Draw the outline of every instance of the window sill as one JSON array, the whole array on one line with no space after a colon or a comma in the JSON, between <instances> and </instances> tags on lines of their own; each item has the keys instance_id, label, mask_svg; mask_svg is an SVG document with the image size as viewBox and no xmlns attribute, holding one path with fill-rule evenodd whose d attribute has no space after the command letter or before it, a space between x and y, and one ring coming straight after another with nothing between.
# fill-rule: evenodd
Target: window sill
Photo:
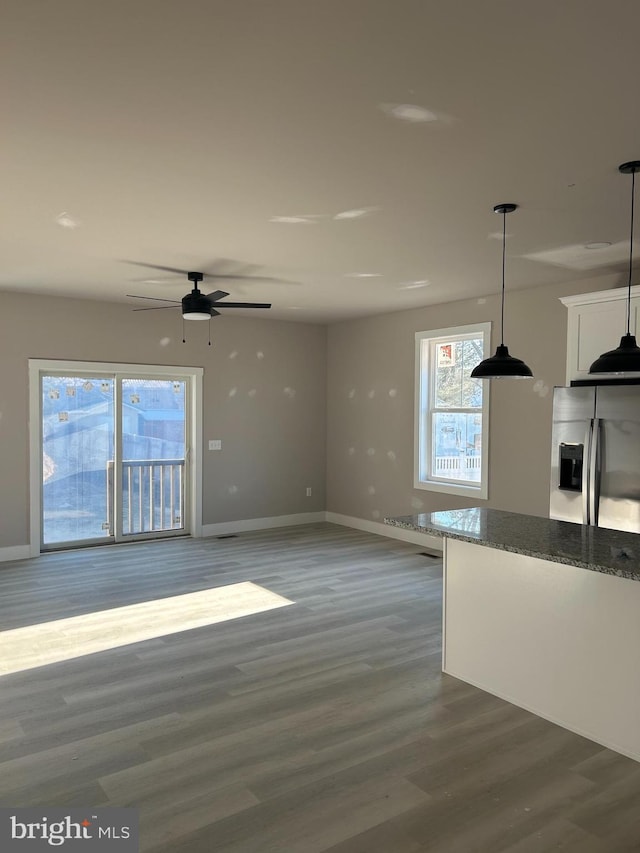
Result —
<instances>
[{"instance_id":1,"label":"window sill","mask_svg":"<svg viewBox=\"0 0 640 853\"><path fill-rule=\"evenodd\" d=\"M439 492L445 494L452 494L480 500L484 500L488 499L488 487L484 484L475 484L466 486L459 483L451 484L438 481L424 481L420 480L414 482L414 488L424 490Z\"/></svg>"}]
</instances>

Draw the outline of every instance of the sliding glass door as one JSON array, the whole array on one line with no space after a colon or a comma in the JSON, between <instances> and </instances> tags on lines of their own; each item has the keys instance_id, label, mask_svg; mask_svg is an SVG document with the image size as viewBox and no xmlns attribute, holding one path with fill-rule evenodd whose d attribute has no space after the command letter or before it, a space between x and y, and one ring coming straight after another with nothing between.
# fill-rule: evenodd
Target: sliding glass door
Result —
<instances>
[{"instance_id":1,"label":"sliding glass door","mask_svg":"<svg viewBox=\"0 0 640 853\"><path fill-rule=\"evenodd\" d=\"M188 500L189 492L187 454L189 386L188 377L115 373L102 375L80 372L76 375L48 372L40 373L42 487L41 498L41 545L43 550L188 533Z\"/></svg>"}]
</instances>

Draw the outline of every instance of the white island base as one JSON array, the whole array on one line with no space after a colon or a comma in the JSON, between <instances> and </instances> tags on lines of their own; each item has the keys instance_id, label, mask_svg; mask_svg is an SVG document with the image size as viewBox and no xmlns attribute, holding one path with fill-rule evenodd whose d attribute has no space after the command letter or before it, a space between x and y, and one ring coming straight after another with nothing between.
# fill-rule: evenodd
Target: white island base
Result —
<instances>
[{"instance_id":1,"label":"white island base","mask_svg":"<svg viewBox=\"0 0 640 853\"><path fill-rule=\"evenodd\" d=\"M640 585L637 581L446 537L444 552L443 671L640 762Z\"/></svg>"}]
</instances>

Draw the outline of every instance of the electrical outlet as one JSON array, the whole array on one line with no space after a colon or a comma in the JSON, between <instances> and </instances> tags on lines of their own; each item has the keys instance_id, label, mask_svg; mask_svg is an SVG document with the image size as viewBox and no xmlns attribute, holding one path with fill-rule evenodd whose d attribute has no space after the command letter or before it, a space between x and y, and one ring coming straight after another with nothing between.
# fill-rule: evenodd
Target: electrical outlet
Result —
<instances>
[{"instance_id":1,"label":"electrical outlet","mask_svg":"<svg viewBox=\"0 0 640 853\"><path fill-rule=\"evenodd\" d=\"M306 496L308 497L312 496L312 489L311 487L307 487L306 490Z\"/></svg>"},{"instance_id":2,"label":"electrical outlet","mask_svg":"<svg viewBox=\"0 0 640 853\"><path fill-rule=\"evenodd\" d=\"M209 450L221 450L222 448L222 444L221 440L209 440L208 444Z\"/></svg>"}]
</instances>

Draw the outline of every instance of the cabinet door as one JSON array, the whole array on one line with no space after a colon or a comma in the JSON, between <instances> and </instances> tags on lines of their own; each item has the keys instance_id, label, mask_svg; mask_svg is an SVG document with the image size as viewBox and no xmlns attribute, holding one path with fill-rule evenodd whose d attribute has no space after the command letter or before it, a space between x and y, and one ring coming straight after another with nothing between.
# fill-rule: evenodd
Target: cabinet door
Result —
<instances>
[{"instance_id":1,"label":"cabinet door","mask_svg":"<svg viewBox=\"0 0 640 853\"><path fill-rule=\"evenodd\" d=\"M569 306L567 352L567 381L588 378L590 365L602 354L617 347L626 331L627 303L622 299L616 299L609 302L598 302L591 304ZM631 333L635 334L638 314L640 313L640 298L632 298L631 325Z\"/></svg>"}]
</instances>

